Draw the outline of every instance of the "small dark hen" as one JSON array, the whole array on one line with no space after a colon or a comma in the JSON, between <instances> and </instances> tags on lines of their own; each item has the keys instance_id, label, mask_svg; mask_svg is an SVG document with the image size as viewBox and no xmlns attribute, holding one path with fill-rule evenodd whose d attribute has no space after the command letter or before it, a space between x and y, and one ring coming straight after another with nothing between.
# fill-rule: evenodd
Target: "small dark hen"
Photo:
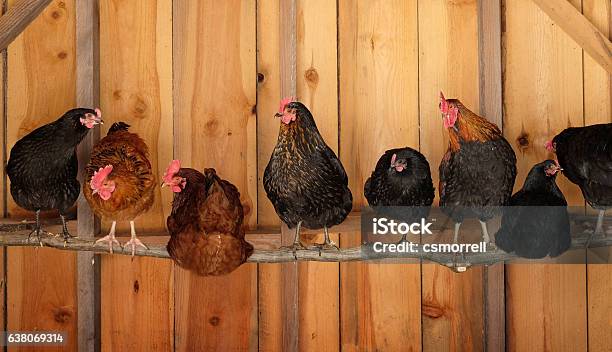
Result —
<instances>
[{"instance_id":1,"label":"small dark hen","mask_svg":"<svg viewBox=\"0 0 612 352\"><path fill-rule=\"evenodd\" d=\"M420 152L408 147L387 150L379 159L375 169L364 185L364 194L370 206L375 207L394 207L389 209L392 213L400 212L393 218L399 218L403 221L411 223L427 217L435 196L435 190L432 182L429 164L425 157ZM405 240L405 234L401 240Z\"/></svg>"},{"instance_id":2,"label":"small dark hen","mask_svg":"<svg viewBox=\"0 0 612 352\"><path fill-rule=\"evenodd\" d=\"M600 210L594 234L604 235L603 222L606 209L612 208L612 123L580 127L567 128L555 137L551 142L547 143L547 149L556 153L557 158L565 176L572 182L579 186L585 199L592 208Z\"/></svg>"},{"instance_id":3,"label":"small dark hen","mask_svg":"<svg viewBox=\"0 0 612 352\"><path fill-rule=\"evenodd\" d=\"M505 208L501 226L495 237L495 242L498 247L509 253L515 252L520 257L535 259L547 256L556 257L569 249L571 242L569 216L567 210L567 203L555 180L558 173L561 169L555 161L547 160L534 166L529 173L522 188L510 198L510 206Z\"/></svg>"},{"instance_id":4,"label":"small dark hen","mask_svg":"<svg viewBox=\"0 0 612 352\"><path fill-rule=\"evenodd\" d=\"M516 175L516 157L512 148L496 125L477 115L468 109L457 99L446 99L440 92L440 105L444 126L449 132L449 147L439 166L440 178L439 190L440 194L440 206L445 214L451 217L455 223L454 236L454 242L457 243L459 228L464 218L475 217L480 221L483 238L485 242L490 242L486 222L499 212L499 207L507 205L511 196Z\"/></svg>"},{"instance_id":5,"label":"small dark hen","mask_svg":"<svg viewBox=\"0 0 612 352\"><path fill-rule=\"evenodd\" d=\"M302 103L288 99L284 99L276 116L280 118L280 128L277 142L265 171L263 179L264 188L280 219L291 228L296 228L293 250L304 248L300 241L300 226L312 229L324 229L325 243L317 245L321 248L337 248L329 237L328 228L343 222L352 209L352 196L348 186L347 175L339 159L323 139L318 130L311 112Z\"/></svg>"},{"instance_id":6,"label":"small dark hen","mask_svg":"<svg viewBox=\"0 0 612 352\"><path fill-rule=\"evenodd\" d=\"M167 247L169 254L180 267L190 270L202 276L212 276L228 274L244 263L253 252L253 246L244 239L243 220L243 210L240 200L240 194L236 187L229 182L220 178L212 168L205 169L203 174L196 170L189 168L181 168L179 160L174 160L169 166L163 178L164 182L162 186L168 186L175 194L171 214L167 219L167 226L171 237Z\"/></svg>"},{"instance_id":7,"label":"small dark hen","mask_svg":"<svg viewBox=\"0 0 612 352\"><path fill-rule=\"evenodd\" d=\"M17 205L27 210L36 212L36 228L32 233L36 234L39 240L42 231L39 219L40 211L58 209L62 220L64 240L71 237L67 229L65 217L68 211L76 201L80 192L80 184L77 180L78 164L76 150L77 146L94 126L102 122L100 110L77 108L67 112L57 120L34 130L16 142L11 151L6 170L11 183L10 192Z\"/></svg>"},{"instance_id":8,"label":"small dark hen","mask_svg":"<svg viewBox=\"0 0 612 352\"><path fill-rule=\"evenodd\" d=\"M112 125L108 132L107 136L100 140L93 148L90 161L85 170L85 178L89 185L83 188L84 195L92 209L98 216L112 220L112 224L108 235L95 242L108 242L111 254L113 250L113 243L119 244L115 237L116 222L129 220L131 228L131 238L125 245L130 248L133 256L137 246L147 248L136 236L134 221L136 217L150 209L154 202L156 180L148 157L148 148L144 141L137 134L129 132L129 124L118 122Z\"/></svg>"}]
</instances>

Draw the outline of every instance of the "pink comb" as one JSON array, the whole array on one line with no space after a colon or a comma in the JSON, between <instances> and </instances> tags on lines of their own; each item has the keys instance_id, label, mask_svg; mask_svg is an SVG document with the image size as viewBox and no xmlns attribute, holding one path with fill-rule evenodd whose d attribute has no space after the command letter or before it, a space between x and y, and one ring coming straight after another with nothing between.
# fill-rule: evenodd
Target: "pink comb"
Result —
<instances>
[{"instance_id":1,"label":"pink comb","mask_svg":"<svg viewBox=\"0 0 612 352\"><path fill-rule=\"evenodd\" d=\"M554 152L555 147L554 146L553 142L549 140L545 144L545 148L550 152Z\"/></svg>"},{"instance_id":2,"label":"pink comb","mask_svg":"<svg viewBox=\"0 0 612 352\"><path fill-rule=\"evenodd\" d=\"M444 96L442 91L440 91L440 108L441 112L446 113L447 113L448 109L448 104Z\"/></svg>"},{"instance_id":3,"label":"pink comb","mask_svg":"<svg viewBox=\"0 0 612 352\"><path fill-rule=\"evenodd\" d=\"M179 160L173 160L171 162L167 168L165 173L163 177L163 182L167 183L168 184L172 183L172 179L175 175L179 171L181 167L180 162Z\"/></svg>"},{"instance_id":4,"label":"pink comb","mask_svg":"<svg viewBox=\"0 0 612 352\"><path fill-rule=\"evenodd\" d=\"M103 168L101 168L96 172L94 172L94 174L90 182L90 185L91 189L95 190L99 190L102 186L105 178L111 173L113 169L113 165L108 165Z\"/></svg>"},{"instance_id":5,"label":"pink comb","mask_svg":"<svg viewBox=\"0 0 612 352\"><path fill-rule=\"evenodd\" d=\"M395 164L396 158L396 154L393 154L391 160L391 166L394 166Z\"/></svg>"},{"instance_id":6,"label":"pink comb","mask_svg":"<svg viewBox=\"0 0 612 352\"><path fill-rule=\"evenodd\" d=\"M297 99L294 97L286 97L280 101L279 113L283 113L285 109L286 105L296 100Z\"/></svg>"},{"instance_id":7,"label":"pink comb","mask_svg":"<svg viewBox=\"0 0 612 352\"><path fill-rule=\"evenodd\" d=\"M97 117L100 118L102 118L101 110L99 108L95 108L95 112Z\"/></svg>"}]
</instances>

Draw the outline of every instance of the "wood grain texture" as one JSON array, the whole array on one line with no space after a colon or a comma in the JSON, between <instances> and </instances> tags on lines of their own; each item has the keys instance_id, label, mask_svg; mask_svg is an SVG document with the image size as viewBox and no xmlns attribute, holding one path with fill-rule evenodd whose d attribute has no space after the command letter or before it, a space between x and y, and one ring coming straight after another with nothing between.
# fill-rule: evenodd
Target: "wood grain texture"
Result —
<instances>
[{"instance_id":1,"label":"wood grain texture","mask_svg":"<svg viewBox=\"0 0 612 352\"><path fill-rule=\"evenodd\" d=\"M339 2L339 76L340 98L341 159L347 171L356 209L367 204L363 195L363 185L373 170L379 157L386 149L408 146L419 149L417 1L384 1L364 2L347 0ZM420 283L420 266L359 263L342 263L341 268L341 350L351 351L370 350L421 350ZM342 247L360 244L360 232L342 233Z\"/></svg>"},{"instance_id":2,"label":"wood grain texture","mask_svg":"<svg viewBox=\"0 0 612 352\"><path fill-rule=\"evenodd\" d=\"M236 185L240 191L245 213L245 223L250 227L256 223L257 175L255 139L256 127L255 113L256 91L256 1L217 1L208 0L195 2L174 1L173 17L175 156L186 166L201 170L205 167L214 167L220 176ZM198 349L224 351L257 349L257 273L255 265L249 264L224 277L198 277L175 267L175 293L176 350L183 351Z\"/></svg>"},{"instance_id":3,"label":"wood grain texture","mask_svg":"<svg viewBox=\"0 0 612 352\"><path fill-rule=\"evenodd\" d=\"M502 103L502 69L501 46L501 6L502 0L494 0L490 1L478 1L478 16L479 86L480 113L496 124L503 130L502 118L503 114ZM505 351L505 292L504 263L485 267L483 271L485 309L485 347L487 351Z\"/></svg>"},{"instance_id":4,"label":"wood grain texture","mask_svg":"<svg viewBox=\"0 0 612 352\"><path fill-rule=\"evenodd\" d=\"M580 13L580 9L573 7L571 1L563 0L533 0L541 10L547 14L554 22L564 30L566 34L582 47L586 53L587 53L608 72L612 74L612 44L609 39L607 34L603 33L584 16Z\"/></svg>"},{"instance_id":5,"label":"wood grain texture","mask_svg":"<svg viewBox=\"0 0 612 352\"><path fill-rule=\"evenodd\" d=\"M152 1L100 1L100 61L101 105L104 121L102 136L106 134L113 122L123 121L131 125L130 130L138 134L148 144L153 172L159 181L173 155L172 64L172 1L168 0ZM173 285L168 282L173 267L172 262L138 258L133 260L116 256L103 256L102 261L101 304L102 314L101 329L103 333L102 349L114 350L125 346L142 351L171 349L173 345L174 322L173 309ZM149 211L135 219L137 233L165 230L165 219L169 214L172 193L157 187L154 204ZM118 234L129 234L129 222L118 222L117 226ZM103 234L107 233L111 219L103 219ZM129 304L116 304L125 300L125 295L132 298ZM155 329L148 323L154 321Z\"/></svg>"},{"instance_id":6,"label":"wood grain texture","mask_svg":"<svg viewBox=\"0 0 612 352\"><path fill-rule=\"evenodd\" d=\"M51 2L51 0L18 0L13 2L12 6L5 14L0 17L0 51L6 49L11 42L46 8Z\"/></svg>"},{"instance_id":7,"label":"wood grain texture","mask_svg":"<svg viewBox=\"0 0 612 352\"><path fill-rule=\"evenodd\" d=\"M129 256L117 256L103 255L102 260L102 272L101 279L103 287L101 309L102 328L101 333L101 345L102 351L119 351L123 350L138 351L170 351L174 349L174 336L173 332L174 316L174 275L171 261L157 258L140 258L132 260Z\"/></svg>"},{"instance_id":8,"label":"wood grain texture","mask_svg":"<svg viewBox=\"0 0 612 352\"><path fill-rule=\"evenodd\" d=\"M505 22L504 45L505 49L504 116L504 134L517 152L518 175L515 190L521 187L527 173L533 164L551 157L543 147L544 143L568 126L582 126L584 113L583 106L582 49L531 1L507 0L505 4ZM533 350L586 351L587 336L586 327L586 271L584 265L507 265L506 280L507 347L509 351ZM559 177L557 181L570 205L583 205L584 201L577 186L572 184L564 177ZM580 1L571 1L576 8L580 8Z\"/></svg>"},{"instance_id":9,"label":"wood grain texture","mask_svg":"<svg viewBox=\"0 0 612 352\"><path fill-rule=\"evenodd\" d=\"M338 121L337 28L336 2L324 0L299 0L297 4L297 64L297 95L300 101L306 105L313 114L319 130L327 144L338 154ZM338 351L340 339L339 322L339 265L335 263L298 263L299 285L299 351L321 350L326 351ZM323 234L311 238L318 243L323 243ZM338 243L338 235L332 234L332 240ZM308 243L308 236L303 236L304 243ZM276 119L275 124L280 124Z\"/></svg>"},{"instance_id":10,"label":"wood grain texture","mask_svg":"<svg viewBox=\"0 0 612 352\"><path fill-rule=\"evenodd\" d=\"M591 351L605 351L612 347L612 335L608 332L612 330L612 301L609 294L612 290L612 264L588 264L587 268L588 308L588 346ZM589 56L584 54L584 109L585 125L612 122L612 75L607 72ZM603 33L612 39L612 3L607 0L584 0L582 4L583 14L588 19ZM594 253L588 252L589 257Z\"/></svg>"},{"instance_id":11,"label":"wood grain texture","mask_svg":"<svg viewBox=\"0 0 612 352\"><path fill-rule=\"evenodd\" d=\"M473 0L461 1L435 1L419 2L420 126L421 151L427 156L432 169L432 177L437 187L439 178L438 167L448 144L448 132L442 127L438 106L440 89L449 98L458 98L471 110L478 112L479 103L479 75L477 1ZM447 268L424 263L422 270L423 351L483 350L484 322L483 268L473 268L464 273L458 274L451 271ZM464 239L469 239L469 233L460 231Z\"/></svg>"},{"instance_id":12,"label":"wood grain texture","mask_svg":"<svg viewBox=\"0 0 612 352\"><path fill-rule=\"evenodd\" d=\"M53 121L75 105L75 2L66 0L52 2L42 13L8 48L9 63L7 143L9 148L20 138L41 125ZM76 257L76 253L61 253L50 249L10 248L7 252L7 262L12 263L7 269L7 317L9 330L30 331L34 330L55 331L65 331L69 336L67 346L49 350L77 351ZM19 209L9 196L8 209L10 216L18 219L32 218L31 214ZM15 2L9 2L9 7ZM29 350L25 348L16 350Z\"/></svg>"},{"instance_id":13,"label":"wood grain texture","mask_svg":"<svg viewBox=\"0 0 612 352\"><path fill-rule=\"evenodd\" d=\"M99 90L100 86L99 73L99 15L98 2L94 0L84 0L76 2L76 99L77 106L81 106L94 108L99 106ZM100 347L100 260L93 253L79 252L77 256L77 274L78 332L78 351L93 352ZM100 223L93 213L82 192L77 200L78 238L93 238L99 231ZM89 161L92 147L99 138L100 129L96 128L87 135L77 148L77 155L79 162L78 178L80 183L84 184L84 169Z\"/></svg>"}]
</instances>

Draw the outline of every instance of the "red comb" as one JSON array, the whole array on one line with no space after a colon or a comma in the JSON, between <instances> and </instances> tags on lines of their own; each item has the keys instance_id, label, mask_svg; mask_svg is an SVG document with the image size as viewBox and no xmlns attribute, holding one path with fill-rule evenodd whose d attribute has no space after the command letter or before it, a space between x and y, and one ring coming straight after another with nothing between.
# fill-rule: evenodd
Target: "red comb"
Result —
<instances>
[{"instance_id":1,"label":"red comb","mask_svg":"<svg viewBox=\"0 0 612 352\"><path fill-rule=\"evenodd\" d=\"M101 110L99 108L95 108L95 112L97 117L100 118L102 117Z\"/></svg>"},{"instance_id":2,"label":"red comb","mask_svg":"<svg viewBox=\"0 0 612 352\"><path fill-rule=\"evenodd\" d=\"M393 154L391 160L391 166L394 166L395 164L396 158L396 154Z\"/></svg>"},{"instance_id":3,"label":"red comb","mask_svg":"<svg viewBox=\"0 0 612 352\"><path fill-rule=\"evenodd\" d=\"M440 108L441 112L446 113L448 110L448 104L444 96L442 91L440 91Z\"/></svg>"},{"instance_id":4,"label":"red comb","mask_svg":"<svg viewBox=\"0 0 612 352\"><path fill-rule=\"evenodd\" d=\"M279 113L283 113L285 109L286 105L296 100L294 97L286 97L281 100L279 109Z\"/></svg>"},{"instance_id":5,"label":"red comb","mask_svg":"<svg viewBox=\"0 0 612 352\"><path fill-rule=\"evenodd\" d=\"M167 168L165 173L163 177L163 181L166 183L170 184L172 181L172 179L176 173L180 170L181 166L179 160L173 160L169 165Z\"/></svg>"},{"instance_id":6,"label":"red comb","mask_svg":"<svg viewBox=\"0 0 612 352\"><path fill-rule=\"evenodd\" d=\"M94 174L90 182L90 185L91 189L96 190L100 189L103 184L104 179L111 173L113 169L113 165L108 165L103 168L101 168L96 172L94 172Z\"/></svg>"},{"instance_id":7,"label":"red comb","mask_svg":"<svg viewBox=\"0 0 612 352\"><path fill-rule=\"evenodd\" d=\"M555 148L554 149L554 145L553 142L549 140L545 143L545 147L549 152L553 152Z\"/></svg>"}]
</instances>

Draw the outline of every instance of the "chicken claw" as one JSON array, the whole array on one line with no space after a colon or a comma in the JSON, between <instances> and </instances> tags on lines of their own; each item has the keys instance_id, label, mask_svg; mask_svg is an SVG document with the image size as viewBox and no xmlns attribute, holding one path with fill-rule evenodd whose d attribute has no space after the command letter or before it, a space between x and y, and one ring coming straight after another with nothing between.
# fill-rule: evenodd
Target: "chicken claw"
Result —
<instances>
[{"instance_id":1,"label":"chicken claw","mask_svg":"<svg viewBox=\"0 0 612 352\"><path fill-rule=\"evenodd\" d=\"M111 228L108 235L102 238L98 239L95 243L101 243L108 242L109 246L109 250L112 255L113 253L113 244L116 244L115 243L120 247L122 246L121 245L119 241L115 238L115 233L116 221L113 221Z\"/></svg>"},{"instance_id":2,"label":"chicken claw","mask_svg":"<svg viewBox=\"0 0 612 352\"><path fill-rule=\"evenodd\" d=\"M324 243L320 244L315 244L314 247L319 249L319 256L321 256L322 251L325 250L329 250L334 249L338 251L339 251L339 247L330 239L327 227L324 227L324 234L325 236Z\"/></svg>"},{"instance_id":3,"label":"chicken claw","mask_svg":"<svg viewBox=\"0 0 612 352\"><path fill-rule=\"evenodd\" d=\"M121 246L120 242L116 239L114 233L112 233L95 241L96 244L101 243L108 242L109 246L109 251L112 255L113 253L113 245L116 244L120 247L122 247Z\"/></svg>"},{"instance_id":4,"label":"chicken claw","mask_svg":"<svg viewBox=\"0 0 612 352\"><path fill-rule=\"evenodd\" d=\"M136 236L134 221L130 221L131 229L131 239L127 242L126 242L124 246L127 247L131 247L131 251L132 259L135 255L135 250L137 246L143 247L144 249L148 249L148 247L141 242Z\"/></svg>"}]
</instances>

